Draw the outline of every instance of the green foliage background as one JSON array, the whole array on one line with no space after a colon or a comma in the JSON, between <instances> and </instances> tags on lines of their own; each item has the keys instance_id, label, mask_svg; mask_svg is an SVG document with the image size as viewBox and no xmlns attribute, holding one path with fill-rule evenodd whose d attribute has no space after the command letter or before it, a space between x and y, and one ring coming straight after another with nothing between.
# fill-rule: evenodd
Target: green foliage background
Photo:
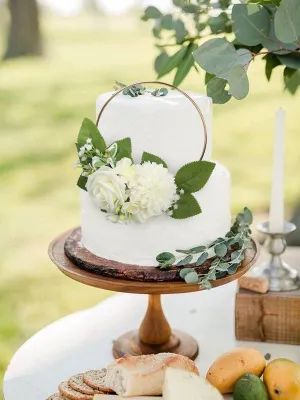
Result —
<instances>
[{"instance_id":1,"label":"green foliage background","mask_svg":"<svg viewBox=\"0 0 300 400\"><path fill-rule=\"evenodd\" d=\"M84 17L72 19L56 19L49 16L42 21L46 42L47 55L45 59L23 59L0 64L0 175L1 183L0 200L1 204L0 213L0 376L4 371L10 358L22 342L47 324L69 313L94 305L105 298L110 293L81 285L68 279L58 272L48 259L47 248L53 237L79 223L79 199L76 183L78 172L71 167L76 157L74 143L81 122L84 116L94 119L95 100L98 94L111 89L116 78L129 83L139 79L152 80L156 75L153 69L153 62L156 53L151 32L146 24L140 21L138 15L111 19ZM258 60L253 65L249 73L252 89L250 94L242 103L234 100L225 105L214 107L214 157L229 168L232 174L232 204L234 213L246 205L257 213L266 211L269 203L272 156L274 113L280 105L287 110L286 199L288 208L295 204L300 194L298 171L299 167L299 93L294 98L282 90L281 80L283 67L275 68L271 86L261 74L262 61ZM192 71L181 87L195 91L204 91L204 74ZM0 52L4 46L4 32L7 21L0 16ZM171 83L174 72L162 78Z\"/></svg>"}]
</instances>

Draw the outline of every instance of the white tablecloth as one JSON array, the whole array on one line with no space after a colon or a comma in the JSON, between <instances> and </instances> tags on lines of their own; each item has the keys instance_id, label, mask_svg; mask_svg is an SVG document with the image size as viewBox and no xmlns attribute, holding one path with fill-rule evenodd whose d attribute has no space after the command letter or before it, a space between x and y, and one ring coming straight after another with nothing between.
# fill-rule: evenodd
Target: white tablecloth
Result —
<instances>
[{"instance_id":1,"label":"white tablecloth","mask_svg":"<svg viewBox=\"0 0 300 400\"><path fill-rule=\"evenodd\" d=\"M3 389L6 400L44 400L52 393L56 391L59 383L74 374L90 369L103 367L113 360L111 351L112 341L124 332L138 327L145 313L147 305L147 295L120 294L112 297L93 308L67 316L46 327L31 338L17 351L11 362L5 375ZM234 304L236 288L236 282L208 291L188 294L172 295L163 296L163 306L167 317L172 327L184 330L195 337L198 341L200 346L200 355L196 361L201 373L205 375L207 370L216 357L222 353L242 344L256 348L264 353L270 353L272 358L281 357L286 357L300 363L300 346L294 346L270 344L266 343L236 342L234 336Z\"/></svg>"}]
</instances>

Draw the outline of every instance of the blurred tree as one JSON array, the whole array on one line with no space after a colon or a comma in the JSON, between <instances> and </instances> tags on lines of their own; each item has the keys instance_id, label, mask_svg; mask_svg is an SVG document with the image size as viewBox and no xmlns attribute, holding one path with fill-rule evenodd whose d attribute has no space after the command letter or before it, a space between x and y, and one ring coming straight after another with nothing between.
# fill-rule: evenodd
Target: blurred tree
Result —
<instances>
[{"instance_id":1,"label":"blurred tree","mask_svg":"<svg viewBox=\"0 0 300 400\"><path fill-rule=\"evenodd\" d=\"M42 55L42 41L39 23L39 12L36 0L9 0L8 4L10 15L10 26L8 36L7 48L4 55L4 59L20 57L26 55Z\"/></svg>"}]
</instances>

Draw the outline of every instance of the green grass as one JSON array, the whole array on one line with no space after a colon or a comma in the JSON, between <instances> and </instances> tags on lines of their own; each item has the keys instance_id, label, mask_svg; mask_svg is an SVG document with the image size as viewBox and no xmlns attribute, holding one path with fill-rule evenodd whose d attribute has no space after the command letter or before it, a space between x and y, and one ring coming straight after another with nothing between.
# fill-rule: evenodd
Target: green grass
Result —
<instances>
[{"instance_id":1,"label":"green grass","mask_svg":"<svg viewBox=\"0 0 300 400\"><path fill-rule=\"evenodd\" d=\"M40 328L64 315L95 304L105 298L110 293L85 286L67 279L52 265L47 256L47 246L54 236L79 223L79 201L75 183L78 172L71 169L75 158L74 143L77 130L84 116L94 117L94 103L98 94L111 89L115 79L127 82L156 78L152 66L155 53L150 27L134 18L101 19L84 17L68 20L48 17L43 21L46 55L44 59L21 59L0 64L0 153L1 205L0 211L1 237L0 294L0 375L3 373L10 358L19 345ZM275 71L271 85L263 78L261 62L255 62L250 73L252 87L250 96L243 102L233 101L224 106L214 107L214 157L229 167L232 173L233 193L232 198L234 211L246 204L256 211L266 211L269 202L274 114L279 105L288 111L287 157L286 166L286 197L288 206L292 206L299 197L300 191L299 179L296 172L299 166L299 95L294 97L282 92L281 71ZM193 72L184 84L182 88L203 91L203 77Z\"/></svg>"}]
</instances>

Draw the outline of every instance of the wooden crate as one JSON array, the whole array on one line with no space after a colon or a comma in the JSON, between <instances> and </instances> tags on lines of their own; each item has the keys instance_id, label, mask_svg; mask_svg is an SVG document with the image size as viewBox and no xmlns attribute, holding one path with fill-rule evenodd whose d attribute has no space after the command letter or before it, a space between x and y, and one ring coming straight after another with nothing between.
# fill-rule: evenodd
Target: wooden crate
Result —
<instances>
[{"instance_id":1,"label":"wooden crate","mask_svg":"<svg viewBox=\"0 0 300 400\"><path fill-rule=\"evenodd\" d=\"M291 344L300 344L300 290L289 292L283 292L279 293L273 292L269 292L265 294L257 294L246 290L240 289L236 296L235 321L235 331L237 340L280 343Z\"/></svg>"}]
</instances>

